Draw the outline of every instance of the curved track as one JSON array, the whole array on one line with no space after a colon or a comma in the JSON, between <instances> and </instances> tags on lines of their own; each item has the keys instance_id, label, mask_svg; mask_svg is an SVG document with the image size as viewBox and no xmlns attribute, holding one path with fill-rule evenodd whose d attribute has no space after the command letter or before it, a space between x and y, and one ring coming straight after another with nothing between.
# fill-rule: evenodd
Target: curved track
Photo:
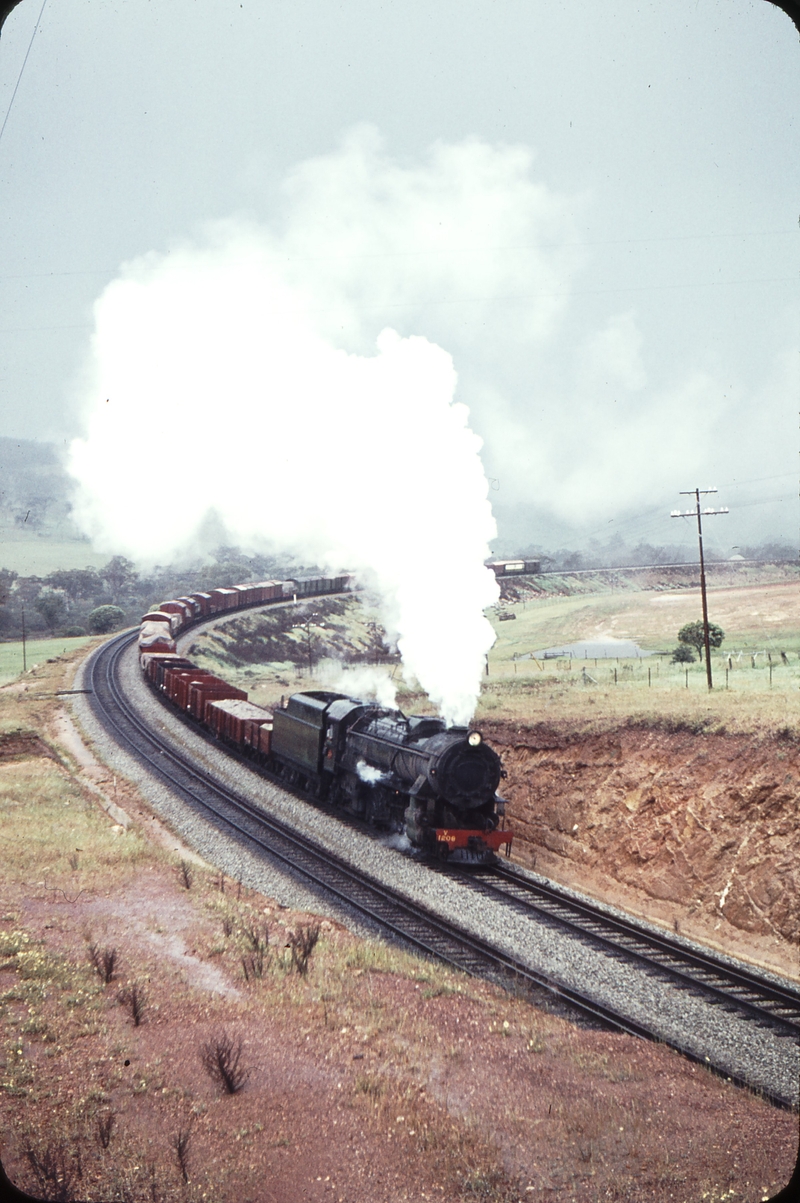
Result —
<instances>
[{"instance_id":1,"label":"curved track","mask_svg":"<svg viewBox=\"0 0 800 1203\"><path fill-rule=\"evenodd\" d=\"M657 1026L638 1020L580 990L553 980L548 973L519 961L357 869L260 808L162 741L126 697L119 680L120 661L137 636L124 632L95 651L87 666L91 710L104 728L152 774L217 826L288 868L316 890L396 940L469 973L527 989L542 997L542 989L592 1020L635 1035L664 1040ZM463 877L464 888L481 890L541 923L577 931L581 940L599 942L614 959L635 962L649 975L663 978L728 1010L748 1015L751 1021L795 1042L800 1028L800 993L781 989L745 970L733 972L724 962L688 953L686 947L619 919L503 867L490 873L479 872ZM756 1086L773 1104L796 1107L797 1095L735 1070L729 1059L698 1055L690 1044L667 1038L670 1046L742 1085Z\"/></svg>"}]
</instances>

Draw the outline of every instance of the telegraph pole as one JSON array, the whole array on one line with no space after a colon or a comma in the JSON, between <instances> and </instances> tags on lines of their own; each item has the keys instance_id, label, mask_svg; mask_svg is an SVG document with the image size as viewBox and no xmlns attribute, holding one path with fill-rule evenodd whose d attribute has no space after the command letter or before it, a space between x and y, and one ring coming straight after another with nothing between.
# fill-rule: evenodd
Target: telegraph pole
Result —
<instances>
[{"instance_id":1,"label":"telegraph pole","mask_svg":"<svg viewBox=\"0 0 800 1203\"><path fill-rule=\"evenodd\" d=\"M698 529L703 624L707 682L709 691L713 688L710 652L709 626L708 617L701 517L700 496L717 492L716 487L703 490L697 489L686 491L680 491L680 495L687 495L694 496L696 501L696 508L691 511L683 511L675 510L671 511L671 517L696 517ZM702 516L711 516L729 513L728 506L716 510L710 507L702 509Z\"/></svg>"}]
</instances>

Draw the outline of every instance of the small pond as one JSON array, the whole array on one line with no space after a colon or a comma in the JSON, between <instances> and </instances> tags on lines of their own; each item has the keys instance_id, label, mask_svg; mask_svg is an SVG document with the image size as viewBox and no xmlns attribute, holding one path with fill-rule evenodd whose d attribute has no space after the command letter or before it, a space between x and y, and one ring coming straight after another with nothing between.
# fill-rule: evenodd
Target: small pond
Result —
<instances>
[{"instance_id":1,"label":"small pond","mask_svg":"<svg viewBox=\"0 0 800 1203\"><path fill-rule=\"evenodd\" d=\"M583 660L606 659L636 659L658 654L641 649L634 641L607 637L602 639L578 641L538 650L518 658L522 659L534 657L539 660L546 660L560 658L571 658Z\"/></svg>"}]
</instances>

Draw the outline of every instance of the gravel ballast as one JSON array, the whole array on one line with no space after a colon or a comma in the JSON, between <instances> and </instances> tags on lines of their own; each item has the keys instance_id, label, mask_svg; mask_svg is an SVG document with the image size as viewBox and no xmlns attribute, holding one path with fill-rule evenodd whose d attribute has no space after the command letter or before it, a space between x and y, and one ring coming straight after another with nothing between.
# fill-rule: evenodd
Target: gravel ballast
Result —
<instances>
[{"instance_id":1,"label":"gravel ballast","mask_svg":"<svg viewBox=\"0 0 800 1203\"><path fill-rule=\"evenodd\" d=\"M226 786L367 873L547 976L553 983L591 994L598 1002L651 1029L660 1039L682 1046L693 1055L758 1088L797 1101L800 1058L796 1041L759 1026L623 959L619 959L584 940L465 887L456 879L431 872L423 865L409 860L385 841L365 835L271 783L186 726L152 694L139 669L136 648L134 644L122 657L122 683L131 704L145 717L157 737L191 757ZM284 905L329 915L361 934L373 934L365 920L335 904L265 856L216 829L115 742L96 719L86 698L75 696L72 711L108 767L134 781L157 814L205 860ZM83 666L75 680L75 688L85 687Z\"/></svg>"}]
</instances>

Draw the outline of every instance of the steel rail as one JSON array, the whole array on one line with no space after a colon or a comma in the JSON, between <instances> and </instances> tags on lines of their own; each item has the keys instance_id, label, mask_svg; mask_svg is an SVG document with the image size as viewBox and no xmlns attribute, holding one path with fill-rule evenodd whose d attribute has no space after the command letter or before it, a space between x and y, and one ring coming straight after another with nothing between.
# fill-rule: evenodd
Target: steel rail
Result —
<instances>
[{"instance_id":1,"label":"steel rail","mask_svg":"<svg viewBox=\"0 0 800 1203\"><path fill-rule=\"evenodd\" d=\"M779 985L747 969L731 966L718 959L615 915L587 900L578 899L550 884L535 882L502 864L484 872L474 870L467 879L473 887L489 895L508 900L520 911L543 916L612 951L644 962L656 972L673 978L687 989L704 994L731 1010L738 1009L760 1025L780 1031L787 1036L800 1037L800 991Z\"/></svg>"},{"instance_id":2,"label":"steel rail","mask_svg":"<svg viewBox=\"0 0 800 1203\"><path fill-rule=\"evenodd\" d=\"M131 706L119 682L119 662L136 638L136 632L123 632L93 653L88 663L92 692L88 701L98 721L137 760L189 802L206 810L214 819L345 906L418 951L475 976L487 977L507 986L510 980L543 990L596 1022L647 1039L656 1039L695 1062L744 1087L758 1090L767 1100L780 1107L795 1109L795 1100L759 1087L725 1067L719 1067L676 1041L666 1040L647 1026L521 962L356 869L252 803L161 740ZM215 801L234 814L221 812ZM627 956L626 950L617 948L617 955Z\"/></svg>"}]
</instances>

